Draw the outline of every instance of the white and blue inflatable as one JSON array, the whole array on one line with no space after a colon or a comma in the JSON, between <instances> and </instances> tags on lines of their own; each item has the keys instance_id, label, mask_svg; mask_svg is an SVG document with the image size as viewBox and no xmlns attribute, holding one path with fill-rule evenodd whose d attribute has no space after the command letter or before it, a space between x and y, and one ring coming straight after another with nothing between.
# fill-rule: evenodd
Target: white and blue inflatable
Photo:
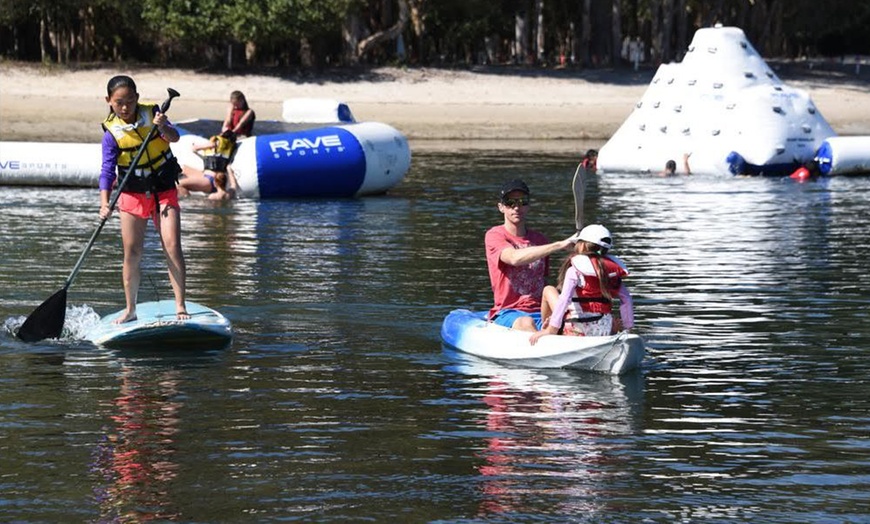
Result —
<instances>
[{"instance_id":1,"label":"white and blue inflatable","mask_svg":"<svg viewBox=\"0 0 870 524\"><path fill-rule=\"evenodd\" d=\"M282 123L256 122L257 135L240 140L231 165L239 184L242 196L256 198L349 197L384 193L402 180L410 167L410 150L406 138L391 126L374 122L351 123L291 131L281 131ZM197 134L188 130L191 123L177 123L183 138L172 147L181 164L202 169L202 160L192 152L191 145L207 140L209 133ZM220 122L211 121L214 135L220 133ZM270 123L273 129L264 134L259 134ZM196 121L200 125L210 121Z\"/></svg>"},{"instance_id":2,"label":"white and blue inflatable","mask_svg":"<svg viewBox=\"0 0 870 524\"><path fill-rule=\"evenodd\" d=\"M815 158L823 175L842 174L870 174L870 136L837 136L829 138L823 142L818 151Z\"/></svg>"},{"instance_id":3,"label":"white and blue inflatable","mask_svg":"<svg viewBox=\"0 0 870 524\"><path fill-rule=\"evenodd\" d=\"M690 154L690 167L693 173L722 175L786 175L813 158L827 140L833 150L840 146L834 138L835 133L805 91L787 86L777 76L748 41L740 28L716 26L697 30L683 62L661 65L646 91L631 114L599 152L598 167L605 172L642 173L659 173L669 159L680 165L684 154ZM825 174L839 173L837 155L833 154ZM848 153L850 167L853 162L855 150ZM865 149L862 154L865 165L870 152Z\"/></svg>"},{"instance_id":4,"label":"white and blue inflatable","mask_svg":"<svg viewBox=\"0 0 870 524\"><path fill-rule=\"evenodd\" d=\"M16 142L4 141L0 143L0 184L7 185L78 187L98 187L101 164L101 147L99 143Z\"/></svg>"},{"instance_id":5,"label":"white and blue inflatable","mask_svg":"<svg viewBox=\"0 0 870 524\"><path fill-rule=\"evenodd\" d=\"M410 147L404 135L390 125L374 122L356 122L346 104L332 100L314 99L292 99L284 102L283 121L257 121L254 128L256 135L240 140L232 164L243 198L321 198L354 197L384 193L399 183L410 168ZM0 142L0 184L97 187L101 156L99 144ZM202 159L192 151L192 145L220 132L221 122L216 120L195 120L175 123L183 137L171 146L180 164L202 169Z\"/></svg>"}]
</instances>

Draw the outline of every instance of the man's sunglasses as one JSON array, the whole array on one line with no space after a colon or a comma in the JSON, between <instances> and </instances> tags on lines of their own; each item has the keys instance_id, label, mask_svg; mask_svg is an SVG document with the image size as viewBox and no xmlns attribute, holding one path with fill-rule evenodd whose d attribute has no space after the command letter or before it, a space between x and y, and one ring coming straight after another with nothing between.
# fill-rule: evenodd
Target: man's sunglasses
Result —
<instances>
[{"instance_id":1,"label":"man's sunglasses","mask_svg":"<svg viewBox=\"0 0 870 524\"><path fill-rule=\"evenodd\" d=\"M521 198L506 198L502 199L502 203L506 206L511 208L529 205L530 201L529 197L523 197Z\"/></svg>"}]
</instances>

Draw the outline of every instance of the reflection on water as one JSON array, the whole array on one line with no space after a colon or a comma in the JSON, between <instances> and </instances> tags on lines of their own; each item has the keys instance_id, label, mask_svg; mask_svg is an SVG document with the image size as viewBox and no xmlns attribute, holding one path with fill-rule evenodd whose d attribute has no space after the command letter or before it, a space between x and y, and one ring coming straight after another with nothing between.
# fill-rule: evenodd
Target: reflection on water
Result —
<instances>
[{"instance_id":1,"label":"reflection on water","mask_svg":"<svg viewBox=\"0 0 870 524\"><path fill-rule=\"evenodd\" d=\"M167 370L156 373L146 372L128 363L122 363L118 372L121 378L118 395L113 401L113 412L95 449L91 472L97 479L93 494L100 509L100 522L144 522L173 520L180 515L172 508L171 483L176 478L178 466L173 461L176 445L175 441L183 405L180 399L179 382L182 376L178 370Z\"/></svg>"},{"instance_id":2,"label":"reflection on water","mask_svg":"<svg viewBox=\"0 0 870 524\"><path fill-rule=\"evenodd\" d=\"M451 371L468 376L465 380L475 385L465 387L466 393L482 399L483 407L476 422L483 429L482 448L476 456L483 461L479 466L481 499L477 517L486 518L524 514L546 500L549 506L543 513L554 516L582 514L592 518L606 507L606 494L619 472L621 441L636 431L642 409L642 374L635 373L620 377L605 375L579 374L563 370L535 370L510 368L445 349L458 364L449 366Z\"/></svg>"},{"instance_id":3,"label":"reflection on water","mask_svg":"<svg viewBox=\"0 0 870 524\"><path fill-rule=\"evenodd\" d=\"M523 177L532 188L531 223L554 239L573 233L573 198L569 190L576 158L478 151L465 154L419 154L406 180L387 196L355 200L257 201L218 202L184 200L183 223L191 299L219 309L234 323L233 346L221 351L154 355L99 350L79 336L97 315L122 308L118 223L110 220L69 292L68 333L62 340L25 344L13 337L16 325L64 281L96 224L97 195L91 190L7 188L0 192L0 320L0 505L6 520L17 521L371 521L636 522L720 520L861 522L867 518L869 402L867 396L870 282L863 254L870 251L869 178L837 178L809 184L773 179L601 175L589 181L585 218L606 224L615 235L616 252L631 268L638 334L645 338L649 355L642 372L619 378L576 372L507 368L442 349L439 323L453 308L486 309L491 299L482 243L484 231L499 220L494 191L504 178ZM142 301L171 296L157 236L149 232L143 266Z\"/></svg>"}]
</instances>

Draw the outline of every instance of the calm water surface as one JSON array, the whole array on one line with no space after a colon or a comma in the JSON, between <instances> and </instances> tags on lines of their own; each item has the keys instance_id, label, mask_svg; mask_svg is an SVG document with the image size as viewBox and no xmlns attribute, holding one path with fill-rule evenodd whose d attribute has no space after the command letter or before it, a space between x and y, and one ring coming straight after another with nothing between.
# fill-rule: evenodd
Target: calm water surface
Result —
<instances>
[{"instance_id":1,"label":"calm water surface","mask_svg":"<svg viewBox=\"0 0 870 524\"><path fill-rule=\"evenodd\" d=\"M70 291L66 336L61 340L24 345L12 334L36 305L60 288L96 224L96 190L3 187L0 195L0 520L42 522L346 522L668 522L673 521L870 522L870 277L865 269L870 248L870 178L840 178L802 185L779 179L672 178L602 175L591 181L585 215L612 228L618 253L632 268L638 333L647 341L649 355L642 371L621 378L579 372L514 369L456 354L440 344L440 322L452 308L486 309L490 300L483 248L483 231L500 220L492 191L507 177L522 176L533 189L532 225L556 239L573 233L571 182L576 159L561 155L482 151L416 154L409 177L386 197L335 201L240 201L223 205L190 198L182 204L190 299L215 307L231 318L237 334L230 348L196 353L120 352L96 348L79 338L96 317L122 308L118 221L106 227ZM152 234L148 241L141 300L171 297L159 248Z\"/></svg>"}]
</instances>

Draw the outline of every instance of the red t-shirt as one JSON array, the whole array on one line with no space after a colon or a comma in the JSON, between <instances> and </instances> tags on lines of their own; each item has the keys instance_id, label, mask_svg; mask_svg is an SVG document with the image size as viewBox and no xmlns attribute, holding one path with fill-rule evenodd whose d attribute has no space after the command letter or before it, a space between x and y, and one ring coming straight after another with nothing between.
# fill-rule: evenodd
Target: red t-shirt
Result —
<instances>
[{"instance_id":1,"label":"red t-shirt","mask_svg":"<svg viewBox=\"0 0 870 524\"><path fill-rule=\"evenodd\" d=\"M514 309L530 312L540 311L541 299L549 269L549 257L545 257L530 264L519 266L511 266L500 261L500 253L507 247L520 248L549 244L549 240L543 235L530 229L524 238L510 234L503 225L492 227L485 235L486 257L494 299L494 304L489 313L489 318L502 309Z\"/></svg>"}]
</instances>

